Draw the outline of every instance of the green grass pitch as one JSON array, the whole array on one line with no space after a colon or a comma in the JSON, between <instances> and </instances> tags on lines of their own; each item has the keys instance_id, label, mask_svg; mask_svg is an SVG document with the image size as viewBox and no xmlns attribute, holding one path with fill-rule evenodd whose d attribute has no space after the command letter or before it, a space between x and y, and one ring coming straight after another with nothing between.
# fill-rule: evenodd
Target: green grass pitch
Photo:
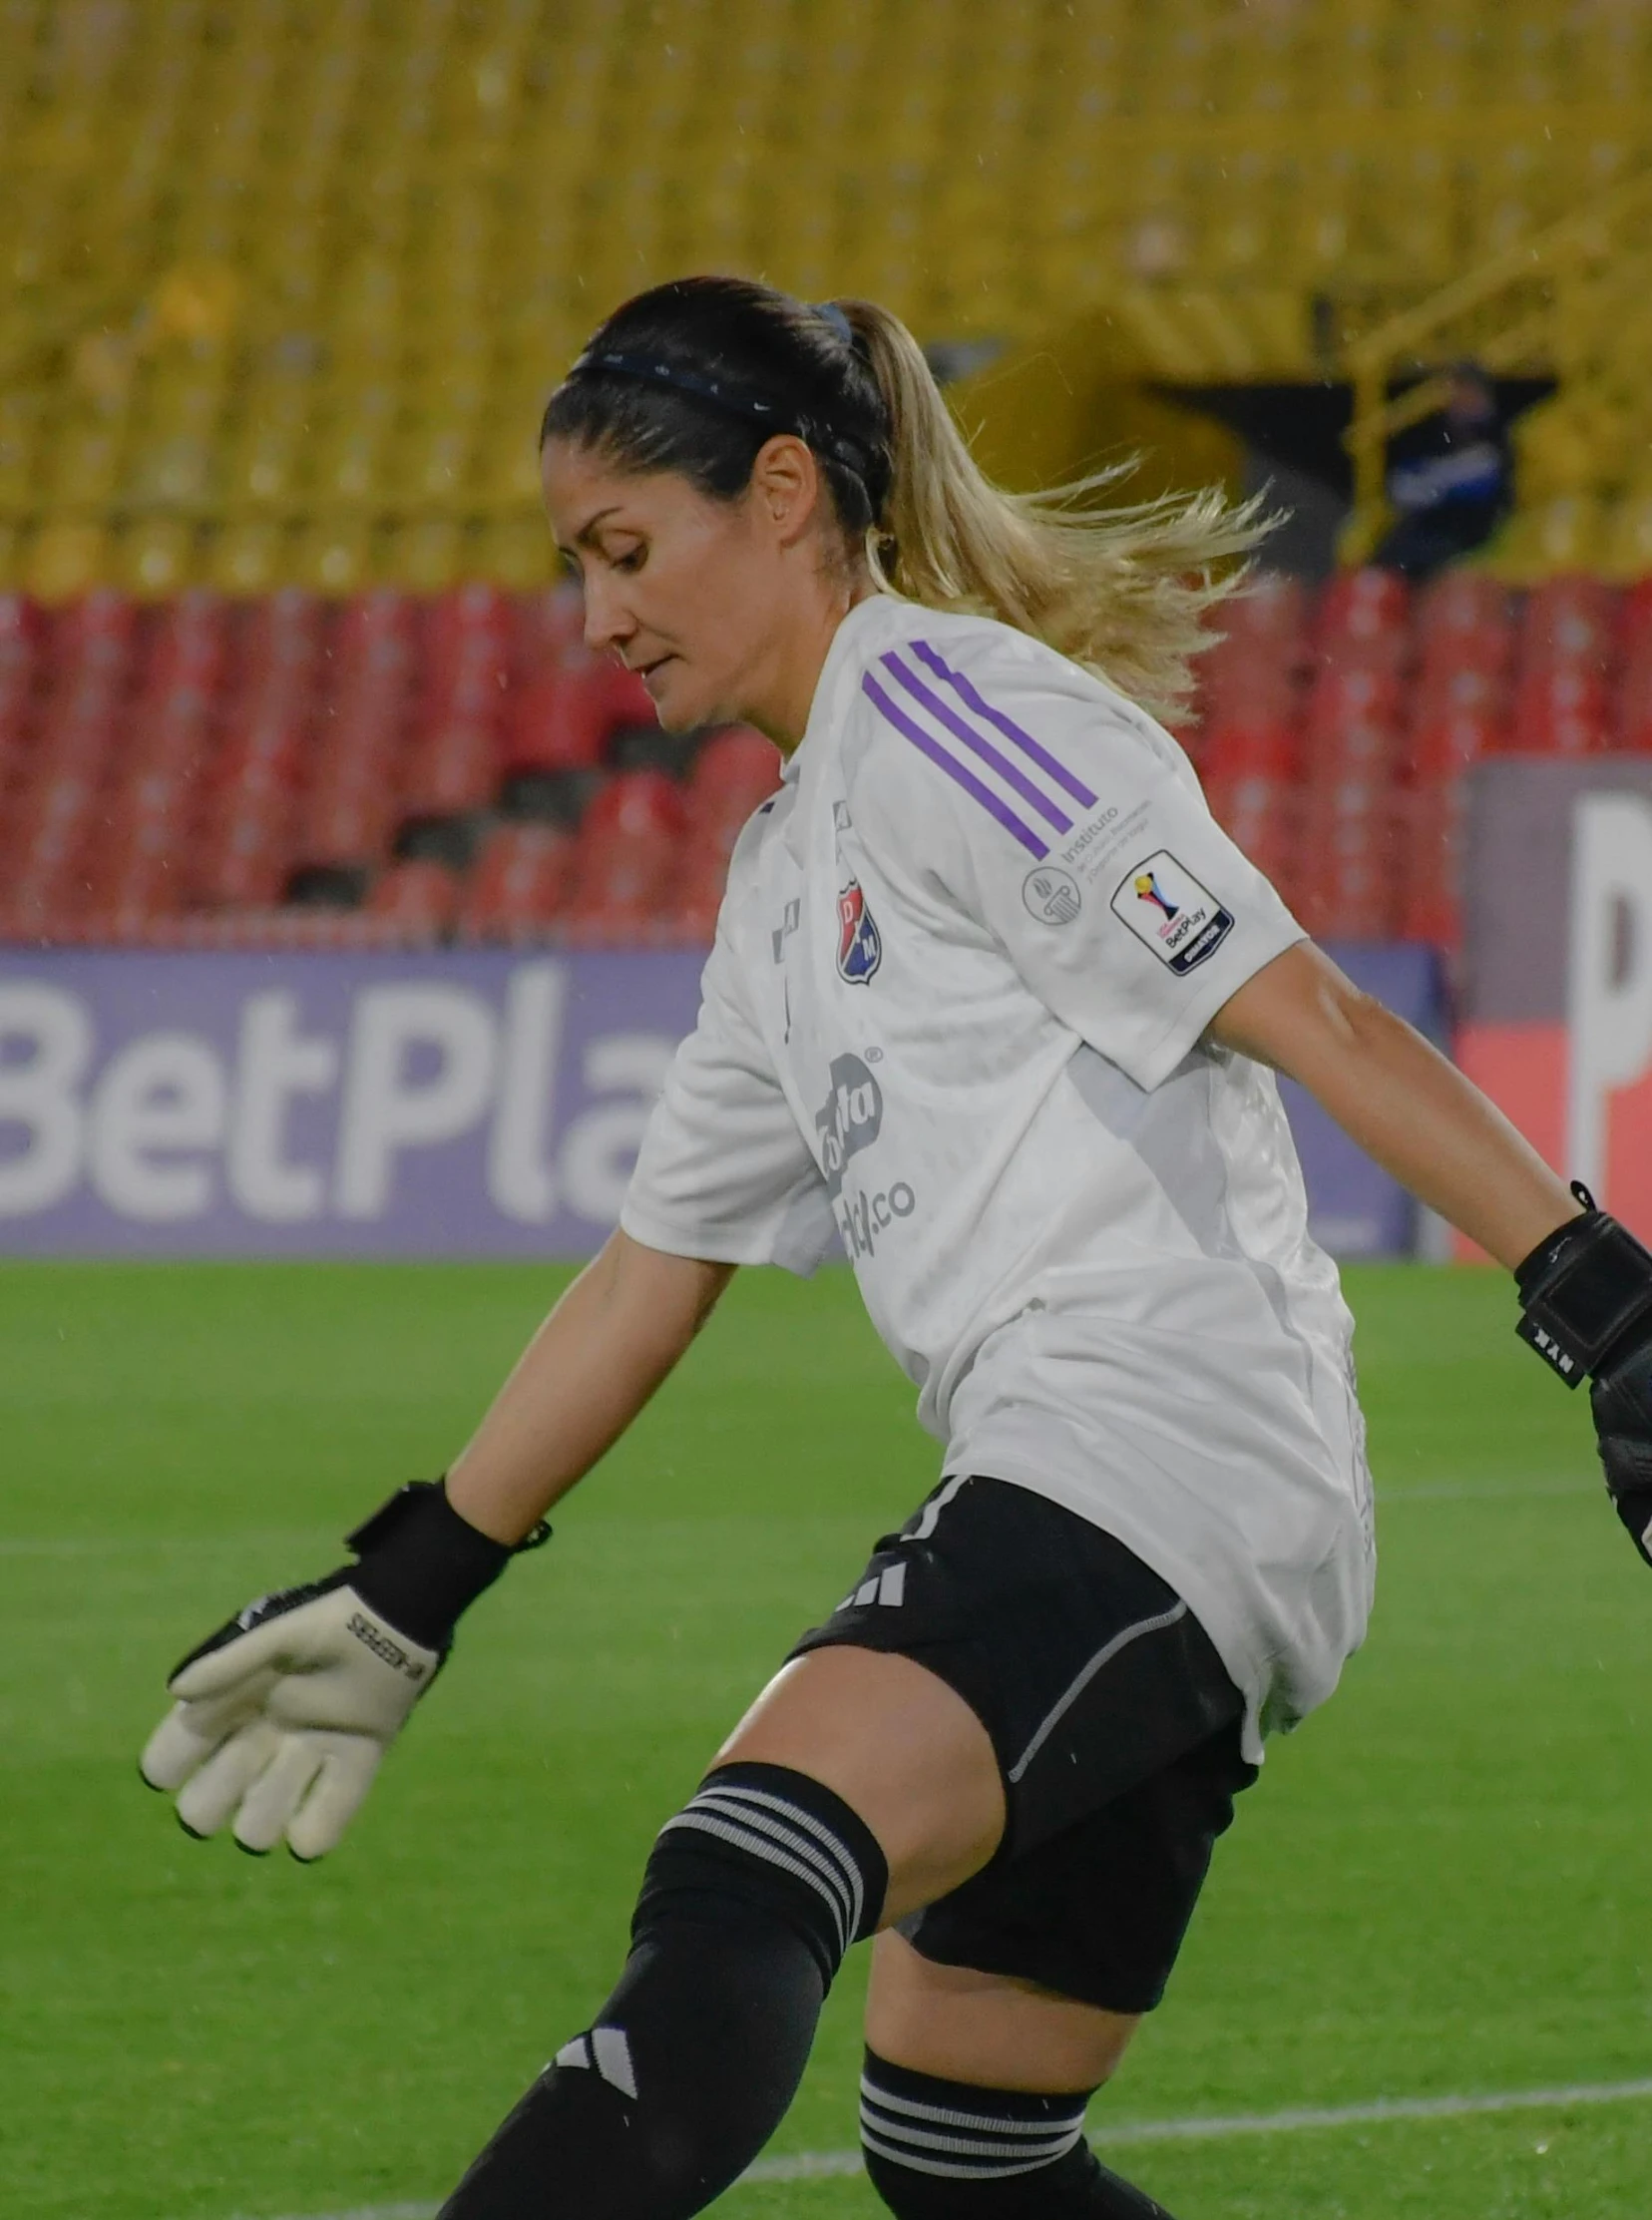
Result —
<instances>
[{"instance_id":1,"label":"green grass pitch","mask_svg":"<svg viewBox=\"0 0 1652 2220\"><path fill-rule=\"evenodd\" d=\"M744 1277L677 1378L559 1522L558 1540L483 1603L341 1852L312 1871L188 1841L133 1767L173 1658L248 1595L336 1562L338 1537L393 1484L449 1457L561 1278L526 1267L8 1267L0 1271L0 1385L6 1417L0 1614L0 2211L23 2220L199 2220L322 2214L438 2198L550 2050L590 2018L618 1967L636 1878L649 1841L796 1629L836 1601L873 1540L931 1485L936 1459L843 1274ZM1586 1415L1514 1342L1501 1276L1401 1269L1350 1273L1379 1486L1384 1569L1375 1631L1335 1703L1275 1751L1222 1854L1172 1990L1092 2124L1625 2080L1652 2073L1652 1591L1598 1493ZM1136 2147L1117 2157L1183 2220L1592 2220L1652 2205L1652 2103L1626 2102ZM860 1965L849 1967L777 2152L840 2150L852 2143ZM857 2180L818 2180L730 2192L729 2220L872 2220L874 2201Z\"/></svg>"}]
</instances>

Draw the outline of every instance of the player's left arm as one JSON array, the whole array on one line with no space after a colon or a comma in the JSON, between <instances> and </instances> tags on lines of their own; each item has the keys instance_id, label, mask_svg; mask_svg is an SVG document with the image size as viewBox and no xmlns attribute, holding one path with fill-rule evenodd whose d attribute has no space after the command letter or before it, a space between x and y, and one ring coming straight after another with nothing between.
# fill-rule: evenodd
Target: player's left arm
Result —
<instances>
[{"instance_id":1,"label":"player's left arm","mask_svg":"<svg viewBox=\"0 0 1652 2220\"><path fill-rule=\"evenodd\" d=\"M1638 1550L1652 1564L1652 1255L1623 1227L1562 1181L1487 1098L1408 1024L1358 988L1313 944L1303 940L1264 966L1219 1009L1207 1031L1214 1043L1266 1064L1296 1080L1363 1148L1406 1187L1515 1273L1522 1304L1520 1331L1569 1385L1592 1377L1592 1403L1608 1487Z\"/></svg>"},{"instance_id":2,"label":"player's left arm","mask_svg":"<svg viewBox=\"0 0 1652 2220\"><path fill-rule=\"evenodd\" d=\"M1414 1028L1357 987L1311 941L1300 941L1260 969L1218 1011L1208 1030L1213 1041L1284 1073L1304 1087L1360 1146L1408 1189L1511 1270L1579 1207L1566 1186L1497 1108Z\"/></svg>"}]
</instances>

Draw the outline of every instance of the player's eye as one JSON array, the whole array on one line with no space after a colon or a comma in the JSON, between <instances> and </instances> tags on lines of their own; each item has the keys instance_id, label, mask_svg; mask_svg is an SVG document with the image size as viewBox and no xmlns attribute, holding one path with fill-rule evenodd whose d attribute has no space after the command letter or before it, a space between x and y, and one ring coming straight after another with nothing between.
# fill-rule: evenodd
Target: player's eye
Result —
<instances>
[{"instance_id":1,"label":"player's eye","mask_svg":"<svg viewBox=\"0 0 1652 2220\"><path fill-rule=\"evenodd\" d=\"M642 569L646 551L640 542L637 546L613 559L613 568L625 573L634 573Z\"/></svg>"}]
</instances>

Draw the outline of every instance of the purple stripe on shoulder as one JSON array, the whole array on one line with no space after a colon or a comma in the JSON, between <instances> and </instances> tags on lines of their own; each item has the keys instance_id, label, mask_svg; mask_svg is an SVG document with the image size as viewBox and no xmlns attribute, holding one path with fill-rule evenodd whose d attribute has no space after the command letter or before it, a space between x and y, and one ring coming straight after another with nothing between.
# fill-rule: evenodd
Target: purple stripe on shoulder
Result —
<instances>
[{"instance_id":1,"label":"purple stripe on shoulder","mask_svg":"<svg viewBox=\"0 0 1652 2220\"><path fill-rule=\"evenodd\" d=\"M1054 829L1065 834L1072 829L1072 820L996 746L929 688L895 651L880 656L880 662L907 693L982 760L987 763Z\"/></svg>"},{"instance_id":2,"label":"purple stripe on shoulder","mask_svg":"<svg viewBox=\"0 0 1652 2220\"><path fill-rule=\"evenodd\" d=\"M987 701L963 673L950 666L928 642L913 641L912 650L934 674L948 682L970 709L993 724L1060 785L1067 794L1084 807L1095 807L1098 797L1020 725Z\"/></svg>"},{"instance_id":3,"label":"purple stripe on shoulder","mask_svg":"<svg viewBox=\"0 0 1652 2220\"><path fill-rule=\"evenodd\" d=\"M997 795L892 700L870 671L862 676L862 689L886 720L995 817L1035 859L1042 860L1049 852L1047 844Z\"/></svg>"}]
</instances>

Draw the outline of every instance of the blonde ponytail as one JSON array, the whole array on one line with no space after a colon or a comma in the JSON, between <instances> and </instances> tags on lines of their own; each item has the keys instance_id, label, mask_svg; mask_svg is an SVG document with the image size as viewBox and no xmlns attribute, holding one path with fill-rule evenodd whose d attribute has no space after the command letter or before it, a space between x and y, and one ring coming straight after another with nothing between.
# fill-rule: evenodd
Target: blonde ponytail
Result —
<instances>
[{"instance_id":1,"label":"blonde ponytail","mask_svg":"<svg viewBox=\"0 0 1652 2220\"><path fill-rule=\"evenodd\" d=\"M1192 687L1191 660L1214 637L1204 623L1210 611L1245 583L1244 559L1271 529L1258 499L1234 506L1218 488L1123 506L1094 507L1094 497L1128 474L1128 464L1036 494L1011 494L994 485L977 466L915 339L899 318L872 301L838 300L882 392L891 422L892 486L880 523L868 537L868 553L880 584L926 607L990 616L1044 642L1159 715L1175 715Z\"/></svg>"}]
</instances>

